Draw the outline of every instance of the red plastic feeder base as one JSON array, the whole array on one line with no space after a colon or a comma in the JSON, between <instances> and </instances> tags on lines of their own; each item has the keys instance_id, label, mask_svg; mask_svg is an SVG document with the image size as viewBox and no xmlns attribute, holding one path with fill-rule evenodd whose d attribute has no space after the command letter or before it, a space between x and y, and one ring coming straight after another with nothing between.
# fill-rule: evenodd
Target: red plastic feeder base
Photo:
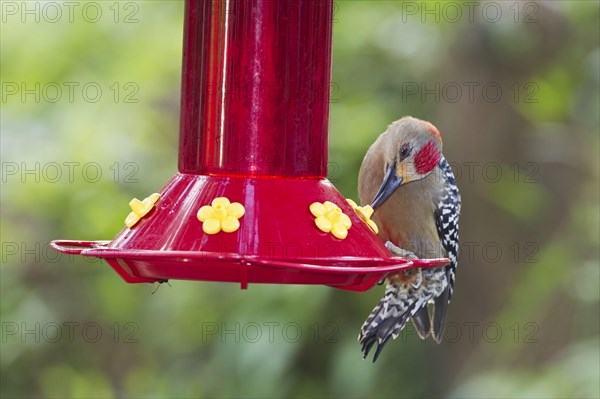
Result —
<instances>
[{"instance_id":1,"label":"red plastic feeder base","mask_svg":"<svg viewBox=\"0 0 600 399\"><path fill-rule=\"evenodd\" d=\"M239 282L243 289L250 283L321 284L354 291L366 291L388 273L412 267L438 267L448 263L447 259L409 260L392 257L390 253L330 182L325 179L271 178L251 178L197 175L179 173L165 186L154 209L131 228L124 228L112 242L53 241L51 246L61 252L103 258L129 283L152 282L169 279L182 279L227 282ZM244 205L246 212L240 219L240 229L231 233L205 234L196 212L217 197L224 197ZM310 203L332 201L351 219L352 225L346 238L341 240L319 230L309 209Z\"/></svg>"}]
</instances>

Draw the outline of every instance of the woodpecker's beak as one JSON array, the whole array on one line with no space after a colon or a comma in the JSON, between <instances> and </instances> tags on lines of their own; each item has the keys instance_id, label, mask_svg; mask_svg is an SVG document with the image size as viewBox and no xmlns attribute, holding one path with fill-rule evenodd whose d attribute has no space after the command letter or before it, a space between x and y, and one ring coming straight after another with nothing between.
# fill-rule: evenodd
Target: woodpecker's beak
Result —
<instances>
[{"instance_id":1,"label":"woodpecker's beak","mask_svg":"<svg viewBox=\"0 0 600 399\"><path fill-rule=\"evenodd\" d=\"M397 167L397 162L394 162L392 165L388 166L383 182L375 196L371 204L372 209L377 209L380 205L384 203L403 182L403 178L396 175L396 171Z\"/></svg>"}]
</instances>

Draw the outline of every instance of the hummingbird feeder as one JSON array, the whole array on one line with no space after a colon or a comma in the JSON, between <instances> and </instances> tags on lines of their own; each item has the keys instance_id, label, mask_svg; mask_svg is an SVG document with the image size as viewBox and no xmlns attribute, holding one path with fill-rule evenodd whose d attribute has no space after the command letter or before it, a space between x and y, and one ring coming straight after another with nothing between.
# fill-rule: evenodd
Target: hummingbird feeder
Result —
<instances>
[{"instance_id":1,"label":"hummingbird feeder","mask_svg":"<svg viewBox=\"0 0 600 399\"><path fill-rule=\"evenodd\" d=\"M346 200L326 178L333 0L186 0L185 6L178 172L161 190L142 201L135 199L130 202L131 212L122 231L111 241L55 240L50 245L60 252L105 259L127 283L157 282L172 279L236 282L246 289L249 283L322 284L353 291L366 291L388 273L412 267L437 267L448 263L447 259L411 260L393 257L373 231L376 227L369 219L371 209L363 209Z\"/></svg>"}]
</instances>

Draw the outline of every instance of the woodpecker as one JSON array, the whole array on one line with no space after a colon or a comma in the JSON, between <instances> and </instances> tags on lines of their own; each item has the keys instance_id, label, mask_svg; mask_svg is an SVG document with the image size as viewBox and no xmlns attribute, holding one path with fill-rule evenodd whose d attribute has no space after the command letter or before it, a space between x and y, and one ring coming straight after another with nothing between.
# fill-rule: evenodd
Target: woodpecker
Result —
<instances>
[{"instance_id":1,"label":"woodpecker","mask_svg":"<svg viewBox=\"0 0 600 399\"><path fill-rule=\"evenodd\" d=\"M460 195L450 166L442 154L442 140L438 129L429 122L408 116L395 121L374 142L364 157L359 174L359 197L362 205L370 204L374 210L373 219L379 227L379 236L393 255L409 258L430 258L447 257L451 262L443 267L424 269L413 268L385 276L386 288L384 296L365 321L358 337L365 359L376 342L378 346L372 362L376 361L385 345L391 338L396 339L411 317L419 337L425 340L430 333L437 343L441 342L446 309L453 293L458 251L458 221L461 204ZM432 312L431 318L428 304Z\"/></svg>"}]
</instances>

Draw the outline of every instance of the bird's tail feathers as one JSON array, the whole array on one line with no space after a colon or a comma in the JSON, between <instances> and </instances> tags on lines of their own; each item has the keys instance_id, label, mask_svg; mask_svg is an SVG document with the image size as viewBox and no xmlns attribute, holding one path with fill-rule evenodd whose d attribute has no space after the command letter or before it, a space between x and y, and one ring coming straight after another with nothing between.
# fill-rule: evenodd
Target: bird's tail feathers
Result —
<instances>
[{"instance_id":1,"label":"bird's tail feathers","mask_svg":"<svg viewBox=\"0 0 600 399\"><path fill-rule=\"evenodd\" d=\"M449 285L444 288L441 294L434 299L434 313L432 318L433 328L432 335L434 339L438 344L442 342L444 329L444 324L448 305L449 301L450 289Z\"/></svg>"},{"instance_id":2,"label":"bird's tail feathers","mask_svg":"<svg viewBox=\"0 0 600 399\"><path fill-rule=\"evenodd\" d=\"M412 321L416 331L419 337L424 341L431 332L431 322L429 312L427 306L423 306L416 311L412 317Z\"/></svg>"},{"instance_id":3,"label":"bird's tail feathers","mask_svg":"<svg viewBox=\"0 0 600 399\"><path fill-rule=\"evenodd\" d=\"M396 284L390 283L387 287L385 295L373 310L364 323L361 329L358 339L362 346L363 357L366 358L374 344L377 343L377 348L373 360L374 363L379 356L385 345L391 338L395 340L410 318L418 308L419 303L413 299L415 297L408 290L400 289Z\"/></svg>"}]
</instances>

